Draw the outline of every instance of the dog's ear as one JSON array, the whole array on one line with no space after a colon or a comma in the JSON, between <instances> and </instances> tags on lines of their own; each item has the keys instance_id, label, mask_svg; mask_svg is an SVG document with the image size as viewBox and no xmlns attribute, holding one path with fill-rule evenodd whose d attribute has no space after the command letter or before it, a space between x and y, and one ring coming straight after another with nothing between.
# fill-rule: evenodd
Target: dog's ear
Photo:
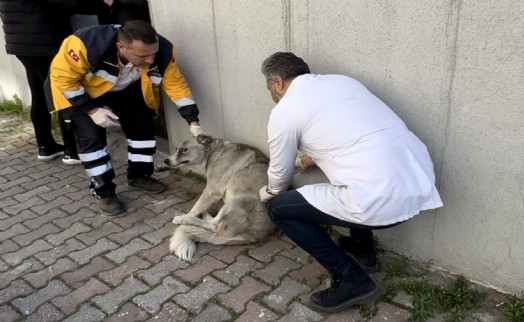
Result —
<instances>
[{"instance_id":1,"label":"dog's ear","mask_svg":"<svg viewBox=\"0 0 524 322\"><path fill-rule=\"evenodd\" d=\"M213 142L213 138L211 136L203 134L201 134L197 136L197 142L202 145L206 146Z\"/></svg>"}]
</instances>

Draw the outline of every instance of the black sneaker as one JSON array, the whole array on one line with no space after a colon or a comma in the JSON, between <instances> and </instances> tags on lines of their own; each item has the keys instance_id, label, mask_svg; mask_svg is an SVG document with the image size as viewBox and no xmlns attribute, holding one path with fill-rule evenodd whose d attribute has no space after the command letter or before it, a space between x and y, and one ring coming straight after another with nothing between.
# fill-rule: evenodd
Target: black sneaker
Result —
<instances>
[{"instance_id":1,"label":"black sneaker","mask_svg":"<svg viewBox=\"0 0 524 322\"><path fill-rule=\"evenodd\" d=\"M379 300L381 296L380 288L374 283L372 279L366 276L363 280L357 283L341 280L336 278L332 278L331 285L328 289L316 292L311 295L310 298L312 306L320 310L332 313L338 312L346 309L354 305L365 305L372 304Z\"/></svg>"},{"instance_id":2,"label":"black sneaker","mask_svg":"<svg viewBox=\"0 0 524 322\"><path fill-rule=\"evenodd\" d=\"M101 198L98 200L99 204L99 207L103 214L111 216L115 216L121 214L125 211L123 203L119 201L117 197L115 196L109 196L111 197Z\"/></svg>"},{"instance_id":3,"label":"black sneaker","mask_svg":"<svg viewBox=\"0 0 524 322\"><path fill-rule=\"evenodd\" d=\"M151 194L158 194L166 190L166 185L159 181L151 177L141 177L143 178L138 178L130 180L128 180L128 185L142 190L147 192Z\"/></svg>"},{"instance_id":4,"label":"black sneaker","mask_svg":"<svg viewBox=\"0 0 524 322\"><path fill-rule=\"evenodd\" d=\"M67 165L74 165L81 164L82 161L80 159L77 153L66 150L62 159L62 162Z\"/></svg>"},{"instance_id":5,"label":"black sneaker","mask_svg":"<svg viewBox=\"0 0 524 322\"><path fill-rule=\"evenodd\" d=\"M340 237L338 240L339 245L357 262L366 273L373 273L379 271L379 266L376 255L374 247L373 242L361 243L357 242L350 237Z\"/></svg>"},{"instance_id":6,"label":"black sneaker","mask_svg":"<svg viewBox=\"0 0 524 322\"><path fill-rule=\"evenodd\" d=\"M50 161L54 159L63 154L63 153L65 149L63 145L58 144L54 143L56 144L49 146L45 146L39 147L38 158L38 160L46 161Z\"/></svg>"}]
</instances>

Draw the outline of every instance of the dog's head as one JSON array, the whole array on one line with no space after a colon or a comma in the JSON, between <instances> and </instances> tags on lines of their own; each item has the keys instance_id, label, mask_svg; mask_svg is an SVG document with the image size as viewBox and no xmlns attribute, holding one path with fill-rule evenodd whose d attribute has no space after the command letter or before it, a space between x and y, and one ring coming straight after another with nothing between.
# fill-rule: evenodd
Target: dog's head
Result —
<instances>
[{"instance_id":1,"label":"dog's head","mask_svg":"<svg viewBox=\"0 0 524 322\"><path fill-rule=\"evenodd\" d=\"M183 165L205 165L207 158L209 149L209 145L214 142L214 138L208 135L198 135L197 137L193 137L181 143L178 147L175 153L168 158L164 162L171 167L175 167Z\"/></svg>"}]
</instances>

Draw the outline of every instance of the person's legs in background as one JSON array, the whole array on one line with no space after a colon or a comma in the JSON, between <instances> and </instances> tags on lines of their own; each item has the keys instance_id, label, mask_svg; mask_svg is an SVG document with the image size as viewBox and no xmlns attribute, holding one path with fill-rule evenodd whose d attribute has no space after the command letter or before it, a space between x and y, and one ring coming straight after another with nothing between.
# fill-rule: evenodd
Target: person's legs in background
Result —
<instances>
[{"instance_id":1,"label":"person's legs in background","mask_svg":"<svg viewBox=\"0 0 524 322\"><path fill-rule=\"evenodd\" d=\"M52 119L46 104L46 99L44 91L44 85L53 56L16 56L24 65L31 93L31 119L35 132L36 139L39 149L38 160L49 161L59 156L64 154L64 150L70 152L70 162L65 164L77 164L80 162L76 156L76 146L74 140L74 134L67 127L61 118L59 117L60 126L64 140L65 148L63 145L57 144L52 134Z\"/></svg>"},{"instance_id":2,"label":"person's legs in background","mask_svg":"<svg viewBox=\"0 0 524 322\"><path fill-rule=\"evenodd\" d=\"M351 257L346 254L344 250L334 242L321 224L347 227L366 228L370 229L374 227L363 226L343 221L320 211L308 203L296 189L280 194L270 201L268 209L269 216L278 227L293 241L311 255L332 274L332 285L329 289L311 294L312 305L320 309L331 312L336 312L357 304L368 304L374 302L380 298L380 291L373 281Z\"/></svg>"}]
</instances>

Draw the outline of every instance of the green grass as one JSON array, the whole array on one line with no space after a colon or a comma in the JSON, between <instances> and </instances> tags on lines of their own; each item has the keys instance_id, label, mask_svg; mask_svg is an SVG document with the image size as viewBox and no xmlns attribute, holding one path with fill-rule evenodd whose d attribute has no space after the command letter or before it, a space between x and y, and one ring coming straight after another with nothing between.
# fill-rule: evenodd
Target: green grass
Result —
<instances>
[{"instance_id":1,"label":"green grass","mask_svg":"<svg viewBox=\"0 0 524 322\"><path fill-rule=\"evenodd\" d=\"M474 290L469 287L469 282L463 277L458 277L452 284L445 287L438 287L422 281L413 281L402 283L401 286L406 292L412 296L413 300L413 308L412 321L425 321L434 316L435 311L446 315L446 321L450 322L455 321L463 321L462 312L477 307L485 299L485 295Z\"/></svg>"},{"instance_id":2,"label":"green grass","mask_svg":"<svg viewBox=\"0 0 524 322\"><path fill-rule=\"evenodd\" d=\"M1 103L0 104L0 111L7 114L19 116L23 118L25 120L30 120L30 109L25 107L22 102L20 98L16 95L14 95L12 100L7 100Z\"/></svg>"},{"instance_id":3,"label":"green grass","mask_svg":"<svg viewBox=\"0 0 524 322\"><path fill-rule=\"evenodd\" d=\"M14 95L12 100L6 100L0 103L0 112L10 115L14 115L19 117L26 121L31 121L31 111L30 107L25 107L21 99L16 95ZM53 113L51 116L52 123L52 127L53 135L57 138L61 138L61 133L57 114Z\"/></svg>"},{"instance_id":4,"label":"green grass","mask_svg":"<svg viewBox=\"0 0 524 322\"><path fill-rule=\"evenodd\" d=\"M510 322L519 322L524 321L524 298L521 296L520 298L516 296L514 296L510 301L507 306L504 313Z\"/></svg>"}]
</instances>

